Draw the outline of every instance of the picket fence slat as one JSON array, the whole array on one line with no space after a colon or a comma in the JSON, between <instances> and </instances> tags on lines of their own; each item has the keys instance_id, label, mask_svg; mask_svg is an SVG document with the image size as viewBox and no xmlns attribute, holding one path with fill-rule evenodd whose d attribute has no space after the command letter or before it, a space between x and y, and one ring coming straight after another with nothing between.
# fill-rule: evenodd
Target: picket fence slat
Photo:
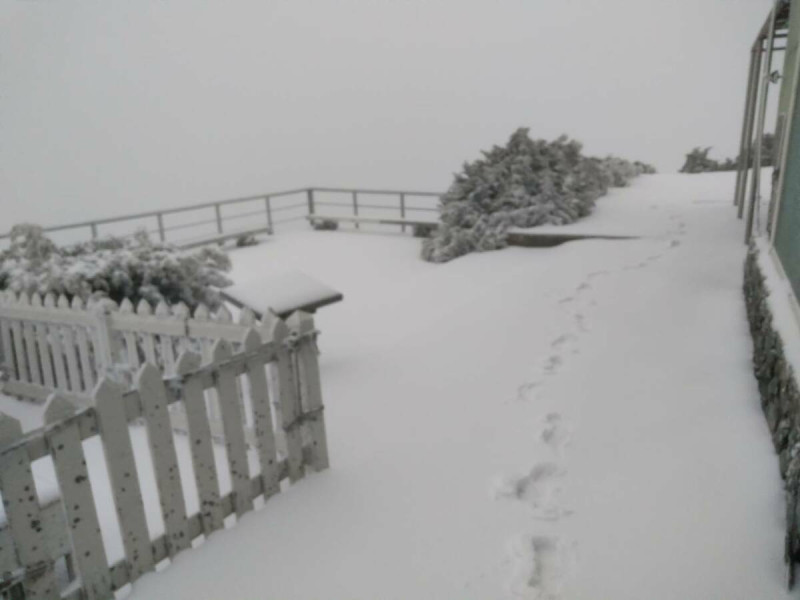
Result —
<instances>
[{"instance_id":1,"label":"picket fence slat","mask_svg":"<svg viewBox=\"0 0 800 600\"><path fill-rule=\"evenodd\" d=\"M47 438L70 531L74 552L74 557L86 600L107 600L112 594L110 574L97 515L78 425L74 420L65 421L76 411L66 399L54 394L48 400L44 413L46 424L62 424L47 432Z\"/></svg>"},{"instance_id":2,"label":"picket fence slat","mask_svg":"<svg viewBox=\"0 0 800 600\"><path fill-rule=\"evenodd\" d=\"M32 383L39 385L42 383L41 370L36 345L36 338L33 323L26 321L23 325L23 334L25 339L25 343L30 377Z\"/></svg>"},{"instance_id":3,"label":"picket fence slat","mask_svg":"<svg viewBox=\"0 0 800 600\"><path fill-rule=\"evenodd\" d=\"M18 377L16 365L14 359L14 352L11 339L11 332L10 323L4 319L0 322L0 336L2 339L4 365L10 377Z\"/></svg>"},{"instance_id":4,"label":"picket fence slat","mask_svg":"<svg viewBox=\"0 0 800 600\"><path fill-rule=\"evenodd\" d=\"M70 385L70 390L75 393L79 393L83 391L79 369L75 338L72 328L69 325L63 328L63 349L66 360Z\"/></svg>"},{"instance_id":5,"label":"picket fence slat","mask_svg":"<svg viewBox=\"0 0 800 600\"><path fill-rule=\"evenodd\" d=\"M202 384L197 378L190 378L184 382L183 395L189 433L192 460L199 501L199 507L204 534L208 536L212 532L221 528L223 524L223 516L220 501L220 491L214 458L211 435ZM176 368L179 375L190 373L200 367L200 357L194 353L186 352L179 357Z\"/></svg>"},{"instance_id":6,"label":"picket fence slat","mask_svg":"<svg viewBox=\"0 0 800 600\"><path fill-rule=\"evenodd\" d=\"M58 390L63 392L70 390L65 365L65 358L63 348L63 340L60 326L55 325L50 325L49 330L52 352L56 382Z\"/></svg>"},{"instance_id":7,"label":"picket fence slat","mask_svg":"<svg viewBox=\"0 0 800 600\"><path fill-rule=\"evenodd\" d=\"M94 364L90 353L90 349L87 336L87 332L82 328L78 328L76 332L77 343L80 360L81 371L84 384L84 390L88 391L94 388L95 384Z\"/></svg>"},{"instance_id":8,"label":"picket fence slat","mask_svg":"<svg viewBox=\"0 0 800 600\"><path fill-rule=\"evenodd\" d=\"M48 340L47 326L43 323L37 322L35 328L43 377L43 384L50 389L55 389L55 382L53 368Z\"/></svg>"},{"instance_id":9,"label":"picket fence slat","mask_svg":"<svg viewBox=\"0 0 800 600\"><path fill-rule=\"evenodd\" d=\"M170 422L167 393L164 387L160 371L152 365L144 365L137 375L136 384L141 400L147 428L150 451L154 461L154 467L161 508L164 521L168 555L172 557L178 552L190 546L191 542L189 536L184 494L181 483L177 456Z\"/></svg>"},{"instance_id":10,"label":"picket fence slat","mask_svg":"<svg viewBox=\"0 0 800 600\"><path fill-rule=\"evenodd\" d=\"M23 341L22 326L20 321L12 321L11 328L13 342L17 368L17 378L24 382L30 382L28 374L26 357L25 356Z\"/></svg>"},{"instance_id":11,"label":"picket fence slat","mask_svg":"<svg viewBox=\"0 0 800 600\"><path fill-rule=\"evenodd\" d=\"M249 493L250 480L246 446L243 428L243 418L237 390L235 376L229 368L221 367L218 373L216 385L217 394L222 414L226 451L234 499L235 512L238 517L254 508ZM232 351L229 343L224 340L217 340L212 353L212 359L215 363L224 361L232 356Z\"/></svg>"},{"instance_id":12,"label":"picket fence slat","mask_svg":"<svg viewBox=\"0 0 800 600\"><path fill-rule=\"evenodd\" d=\"M53 564L49 556L42 523L43 522L29 458L23 446L4 453L0 459L0 479L8 526L15 543L17 556L24 571L23 585L26 600L50 600L59 598L58 586L55 578ZM23 435L19 421L7 415L0 415L0 446L9 446Z\"/></svg>"},{"instance_id":13,"label":"picket fence slat","mask_svg":"<svg viewBox=\"0 0 800 600\"><path fill-rule=\"evenodd\" d=\"M151 570L154 566L142 495L130 437L121 387L104 377L98 385L94 393L95 409L106 459L107 470L113 493L125 553L131 569L131 578L135 579L141 574Z\"/></svg>"},{"instance_id":14,"label":"picket fence slat","mask_svg":"<svg viewBox=\"0 0 800 600\"><path fill-rule=\"evenodd\" d=\"M266 364L262 359L254 358L247 362L246 376L250 387L250 395L254 421L253 425L259 457L265 500L280 491L280 481L277 464L276 446L271 412L269 391L266 375ZM261 344L261 336L253 329L249 329L243 340L243 348L245 352L255 351Z\"/></svg>"}]
</instances>

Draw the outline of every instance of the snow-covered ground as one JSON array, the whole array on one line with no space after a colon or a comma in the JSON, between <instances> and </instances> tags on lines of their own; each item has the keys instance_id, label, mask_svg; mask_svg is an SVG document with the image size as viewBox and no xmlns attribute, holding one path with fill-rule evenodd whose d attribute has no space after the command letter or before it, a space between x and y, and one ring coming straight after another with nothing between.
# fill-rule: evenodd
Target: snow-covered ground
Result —
<instances>
[{"instance_id":1,"label":"snow-covered ground","mask_svg":"<svg viewBox=\"0 0 800 600\"><path fill-rule=\"evenodd\" d=\"M732 174L648 176L600 201L602 213L633 202L648 221L647 238L628 241L584 241L549 249L507 249L433 266L418 260L419 241L392 234L308 232L279 235L257 247L234 252L234 279L250 278L262 265L278 263L303 271L344 291L345 302L320 311L322 367L332 469L301 482L201 547L180 557L165 572L144 577L134 588L134 598L253 598L310 599L435 598L482 599L504 597L635 600L784 599L781 483L750 368L751 347L742 300L742 228L731 206Z\"/></svg>"},{"instance_id":2,"label":"snow-covered ground","mask_svg":"<svg viewBox=\"0 0 800 600\"><path fill-rule=\"evenodd\" d=\"M282 232L258 246L232 252L234 281L249 281L269 266L298 269L344 292L345 301L319 311L321 365L332 468L300 482L195 550L183 554L167 569L136 582L132 598L329 600L534 598L556 600L742 600L791 598L784 590L782 487L750 365L751 347L742 298L743 227L731 205L733 174L647 176L605 198L583 226L645 236L637 240L575 242L548 249L509 248L433 266L418 259L419 240L387 232Z\"/></svg>"}]
</instances>

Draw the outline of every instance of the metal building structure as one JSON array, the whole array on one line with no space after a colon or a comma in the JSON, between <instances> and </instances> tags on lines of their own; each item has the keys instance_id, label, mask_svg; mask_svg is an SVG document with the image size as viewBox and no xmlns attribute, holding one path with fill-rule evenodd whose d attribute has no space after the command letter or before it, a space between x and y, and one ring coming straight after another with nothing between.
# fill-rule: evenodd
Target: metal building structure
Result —
<instances>
[{"instance_id":1,"label":"metal building structure","mask_svg":"<svg viewBox=\"0 0 800 600\"><path fill-rule=\"evenodd\" d=\"M800 85L800 0L777 0L759 31L752 48L740 145L740 153L734 200L739 218L745 218L745 240L748 244L755 236L761 236L768 246L770 253L791 284L796 301L800 296L800 103L797 98ZM764 156L763 139L770 88L780 80L778 92L772 182L768 205L764 205L761 195L761 166ZM781 76L772 70L775 53L785 51Z\"/></svg>"}]
</instances>

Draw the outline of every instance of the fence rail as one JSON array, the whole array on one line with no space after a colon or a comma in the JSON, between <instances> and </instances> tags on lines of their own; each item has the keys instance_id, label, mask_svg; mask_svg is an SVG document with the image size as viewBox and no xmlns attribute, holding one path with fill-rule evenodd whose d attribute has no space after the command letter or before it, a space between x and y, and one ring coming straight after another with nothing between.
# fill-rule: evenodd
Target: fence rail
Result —
<instances>
[{"instance_id":1,"label":"fence rail","mask_svg":"<svg viewBox=\"0 0 800 600\"><path fill-rule=\"evenodd\" d=\"M97 312L115 331L172 337L192 331L200 340L213 333L215 338L206 359L186 342L166 374L145 355L130 387L114 383L98 371L99 381L89 395L89 404L82 408L59 393L50 394L44 410L46 426L24 435L17 420L0 415L0 481L7 521L0 529L0 561L7 590L22 586L25 598L112 599L113 592L155 568L160 561L192 547L191 540L222 528L225 517L234 514L239 517L253 508L253 499L278 494L282 480L295 482L304 476L306 465L317 471L329 466L314 328L310 315L296 313L286 322L268 313L260 323L245 314L238 324L224 318L211 321L179 315L150 315L119 310L115 313ZM100 437L125 557L111 564L104 548L96 507L96 482L90 483L83 440ZM172 431L176 414L183 415L191 453L190 469L197 492L198 512L188 515ZM151 539L137 464L150 459L155 478L164 533ZM214 415L208 411L208 398L213 397L219 408L231 492L222 495L214 453ZM51 460L58 480L55 498L40 498L30 464L40 459ZM57 306L47 323L83 327L97 324L96 315L80 308ZM144 421L150 454L134 457L130 426ZM32 313L25 301L10 304L8 297L1 307L6 319L29 319ZM61 559L68 565L66 581L57 577L55 564ZM258 468L253 473L248 466L248 446L256 452ZM25 346L28 340L23 334L11 342Z\"/></svg>"},{"instance_id":2,"label":"fence rail","mask_svg":"<svg viewBox=\"0 0 800 600\"><path fill-rule=\"evenodd\" d=\"M324 187L308 187L207 202L59 225L44 227L45 233L65 233L71 243L110 235L133 236L137 230L143 229L161 241L189 247L203 243L204 239L214 241L222 236L231 237L256 231L272 231L277 226L299 221L315 214L317 205L344 207L357 217L360 209L397 211L401 218L405 218L408 212L438 212L437 204L430 200L440 198L441 193L421 191ZM385 204L364 201L365 197L381 198L396 197L397 203ZM286 218L274 218L274 214L292 211L303 211L297 216ZM232 227L230 222L247 220L247 229ZM326 198L346 196L344 200L321 200L320 195ZM10 239L10 231L0 235L0 241ZM184 237L175 234L191 231L196 235ZM248 210L234 212L235 207L243 207ZM406 204L409 199L415 200L416 204ZM132 226L121 228L125 223Z\"/></svg>"}]
</instances>

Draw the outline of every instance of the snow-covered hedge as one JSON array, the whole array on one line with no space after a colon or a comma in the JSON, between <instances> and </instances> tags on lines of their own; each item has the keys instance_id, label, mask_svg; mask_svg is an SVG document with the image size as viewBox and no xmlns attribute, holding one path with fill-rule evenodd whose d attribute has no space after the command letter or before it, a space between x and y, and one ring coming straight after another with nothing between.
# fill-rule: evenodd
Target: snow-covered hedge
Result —
<instances>
[{"instance_id":1,"label":"snow-covered hedge","mask_svg":"<svg viewBox=\"0 0 800 600\"><path fill-rule=\"evenodd\" d=\"M114 237L62 247L56 246L37 225L24 224L12 227L10 248L0 253L0 289L9 289L16 292L65 294L70 298L78 296L85 300L92 298L107 297L119 302L126 297L136 304L141 298L155 304L162 300L172 303L183 302L193 309L201 302L215 309L221 302L217 289L231 284L224 274L231 266L228 256L218 247L205 247L197 251L183 252L169 245L152 242L144 232L136 234L133 239Z\"/></svg>"},{"instance_id":2,"label":"snow-covered hedge","mask_svg":"<svg viewBox=\"0 0 800 600\"><path fill-rule=\"evenodd\" d=\"M509 227L530 227L543 224L567 224L589 214L597 198L607 193L609 187L625 186L638 174L655 172L652 167L639 162L633 163L616 157L594 158L582 156L580 143L563 136L551 142L531 139L525 127L514 132L505 146L496 146L483 153L483 158L465 165L441 200L441 224L435 234L423 242L422 257L430 262L444 262L473 251L487 251L504 247Z\"/></svg>"}]
</instances>

